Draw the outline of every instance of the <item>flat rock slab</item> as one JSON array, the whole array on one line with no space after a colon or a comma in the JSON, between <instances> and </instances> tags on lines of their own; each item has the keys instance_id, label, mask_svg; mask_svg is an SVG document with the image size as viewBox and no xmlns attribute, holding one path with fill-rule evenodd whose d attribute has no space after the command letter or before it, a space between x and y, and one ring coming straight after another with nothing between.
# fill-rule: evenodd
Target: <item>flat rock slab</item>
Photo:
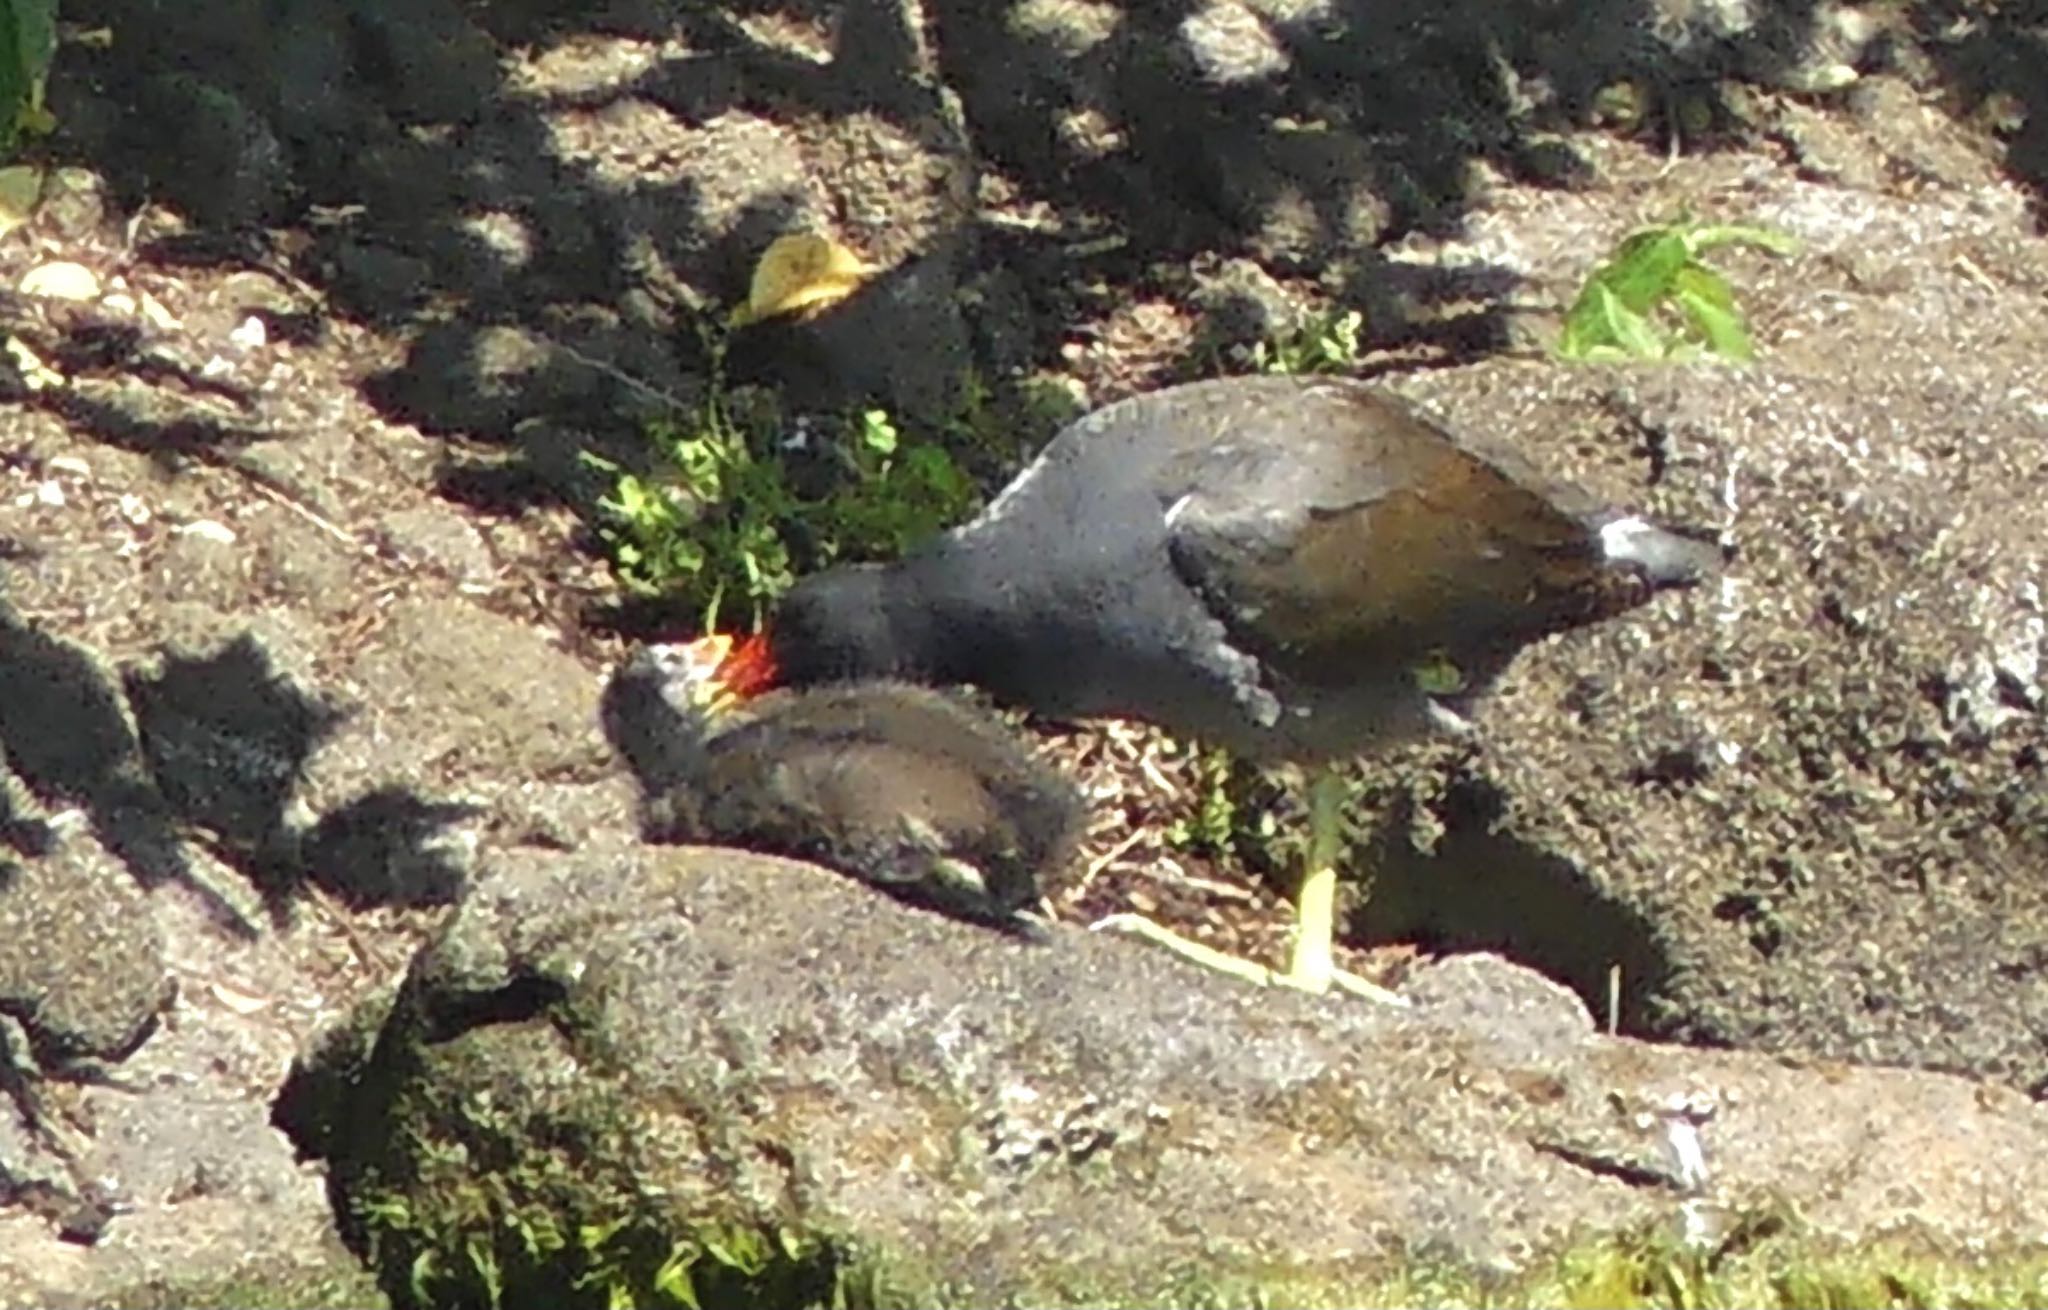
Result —
<instances>
[{"instance_id":1,"label":"flat rock slab","mask_svg":"<svg viewBox=\"0 0 2048 1310\"><path fill-rule=\"evenodd\" d=\"M85 833L70 833L39 859L17 863L0 858L0 1012L22 1018L36 1047L54 1057L116 1057L141 1040L171 993L160 935L144 897L122 865Z\"/></svg>"},{"instance_id":2,"label":"flat rock slab","mask_svg":"<svg viewBox=\"0 0 2048 1310\"><path fill-rule=\"evenodd\" d=\"M1468 957L1417 972L1409 1009L1242 986L1135 943L1063 928L1036 945L908 909L809 866L727 851L624 849L506 854L416 964L367 1069L329 1104L336 1179L358 1214L402 1204L408 1226L379 1234L391 1269L545 1210L564 1231L628 1216L685 1242L737 1229L846 1244L965 1303L1144 1295L1197 1271L1209 1282L1362 1290L1397 1261L1422 1252L1488 1271L1518 1268L1587 1233L1734 1220L1770 1199L1848 1243L1901 1234L1942 1246L2020 1247L2046 1240L2048 1111L2015 1094L1946 1076L1705 1053L1599 1036L1574 996L1538 976L1489 957Z\"/></svg>"}]
</instances>

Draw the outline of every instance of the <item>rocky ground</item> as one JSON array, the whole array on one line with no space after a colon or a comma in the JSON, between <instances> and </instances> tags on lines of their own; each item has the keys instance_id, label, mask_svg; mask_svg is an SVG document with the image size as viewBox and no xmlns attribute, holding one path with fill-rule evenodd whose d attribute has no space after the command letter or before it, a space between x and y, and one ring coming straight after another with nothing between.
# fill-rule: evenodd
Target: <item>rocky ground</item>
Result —
<instances>
[{"instance_id":1,"label":"rocky ground","mask_svg":"<svg viewBox=\"0 0 2048 1310\"><path fill-rule=\"evenodd\" d=\"M271 1101L307 1041L396 980L465 886L496 861L632 838L632 790L596 725L603 675L649 624L619 598L589 524L602 484L584 451L645 466L647 420L690 410L704 388L698 323L724 317L769 238L825 228L889 272L834 315L734 339L733 369L805 408L878 400L908 425L942 426L968 367L999 390L1051 381L1087 404L1219 367L1303 313L1356 307L1367 323L1366 371L1631 506L1720 530L1735 550L1725 585L1529 653L1466 745L1418 747L1365 772L1375 809L1346 946L1352 964L1398 982L1414 958L1485 948L1551 975L1631 1034L1796 1056L1955 1071L2038 1100L2048 1083L2041 576L2048 412L2043 36L2008 8L1821 10L1480 6L1401 26L1361 4L1209 4L1170 14L1098 3L683 5L209 4L196 14L110 1L74 4L51 92L58 172L34 220L0 240L0 326L11 343L0 401L0 1050L19 1115L0 1114L0 1302L40 1303L345 1269L324 1171L270 1126ZM1040 726L1046 749L1087 781L1098 818L1087 854L1046 892L1065 922L1136 906L1231 949L1271 955L1285 911L1256 868L1166 840L1196 790L1194 756L1142 729ZM1537 350L1596 258L1632 226L1682 212L1785 229L1805 243L1795 258L1728 257L1764 353L1758 368L1565 369Z\"/></svg>"}]
</instances>

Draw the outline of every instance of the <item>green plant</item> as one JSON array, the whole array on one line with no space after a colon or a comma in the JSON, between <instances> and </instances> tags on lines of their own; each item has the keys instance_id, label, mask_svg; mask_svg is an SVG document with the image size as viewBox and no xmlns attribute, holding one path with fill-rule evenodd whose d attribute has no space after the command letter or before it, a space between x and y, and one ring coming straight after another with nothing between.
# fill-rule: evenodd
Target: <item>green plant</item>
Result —
<instances>
[{"instance_id":1,"label":"green plant","mask_svg":"<svg viewBox=\"0 0 2048 1310\"><path fill-rule=\"evenodd\" d=\"M1206 750L1199 755L1194 769L1197 794L1192 814L1177 820L1168 828L1167 839L1173 846L1203 854L1226 856L1234 853L1238 831L1239 810L1230 756L1223 750Z\"/></svg>"},{"instance_id":2,"label":"green plant","mask_svg":"<svg viewBox=\"0 0 2048 1310\"><path fill-rule=\"evenodd\" d=\"M1678 222L1642 228L1623 239L1613 254L1592 273L1567 314L1555 354L1566 361L1595 362L1628 359L1671 360L1710 354L1737 360L1750 360L1754 352L1749 331L1728 280L1701 258L1709 251L1731 245L1756 247L1781 256L1795 252L1798 242L1783 234L1756 227Z\"/></svg>"},{"instance_id":3,"label":"green plant","mask_svg":"<svg viewBox=\"0 0 2048 1310\"><path fill-rule=\"evenodd\" d=\"M1363 314L1355 310L1330 311L1270 340L1256 343L1251 352L1251 364L1258 372L1270 374L1330 374L1347 372L1357 365L1362 349Z\"/></svg>"},{"instance_id":4,"label":"green plant","mask_svg":"<svg viewBox=\"0 0 2048 1310\"><path fill-rule=\"evenodd\" d=\"M648 433L660 455L657 472L643 476L588 452L584 461L614 478L611 493L600 501L599 534L609 547L621 582L637 594L674 596L698 608L708 630L740 608L743 622L755 626L800 570L847 558L888 558L966 516L977 500L977 489L946 447L929 440L907 439L884 410L865 409L843 417L816 450L800 419L793 438L781 410L765 392L728 390L722 374L722 341L713 338L707 391L693 413L652 424Z\"/></svg>"},{"instance_id":5,"label":"green plant","mask_svg":"<svg viewBox=\"0 0 2048 1310\"><path fill-rule=\"evenodd\" d=\"M44 105L45 81L57 47L56 0L0 0L0 155L11 155L24 134L46 134L55 125Z\"/></svg>"},{"instance_id":6,"label":"green plant","mask_svg":"<svg viewBox=\"0 0 2048 1310\"><path fill-rule=\"evenodd\" d=\"M790 586L793 574L782 527L802 509L777 460L760 458L744 423L735 421L722 387L714 386L690 423L662 420L650 425L649 436L661 454L664 471L646 478L587 452L585 461L615 478L612 495L599 502L604 519L598 531L611 548L617 572L629 590L645 595L678 593L702 605L707 626L714 625L729 599L737 599L757 613Z\"/></svg>"},{"instance_id":7,"label":"green plant","mask_svg":"<svg viewBox=\"0 0 2048 1310\"><path fill-rule=\"evenodd\" d=\"M929 443L907 445L885 411L870 408L852 417L848 441L841 446L850 476L836 494L818 507L835 545L856 544L862 553L901 554L908 546L958 520L976 500L976 489L945 448Z\"/></svg>"}]
</instances>

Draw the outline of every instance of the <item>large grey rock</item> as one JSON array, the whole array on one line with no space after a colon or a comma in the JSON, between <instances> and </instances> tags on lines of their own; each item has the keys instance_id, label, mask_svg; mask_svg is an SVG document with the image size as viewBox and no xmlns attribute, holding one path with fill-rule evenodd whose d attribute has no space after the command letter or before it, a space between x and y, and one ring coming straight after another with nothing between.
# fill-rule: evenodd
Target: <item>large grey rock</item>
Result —
<instances>
[{"instance_id":1,"label":"large grey rock","mask_svg":"<svg viewBox=\"0 0 2048 1310\"><path fill-rule=\"evenodd\" d=\"M1144 1300L1174 1286L1286 1288L1317 1303L1344 1303L1413 1250L1496 1271L1525 1267L1584 1233L1737 1213L1755 1195L1781 1195L1821 1230L1853 1242L1882 1233L1934 1241L2031 1242L2048 1181L2025 1163L2048 1145L2048 1110L1949 1077L1876 1071L1803 1070L1763 1057L1692 1052L1594 1036L1583 1008L1554 985L1498 961L1464 960L1419 977L1412 1010L1247 987L1132 942L1066 929L1035 945L900 906L818 869L733 851L590 847L573 855L513 854L498 863L412 970L373 1047L313 1068L301 1137L329 1152L337 1185L391 1278L426 1268L424 1296L460 1297L475 1278L454 1257L486 1242L510 1297L543 1297L581 1274L627 1278L634 1252L769 1248L765 1276L801 1279L806 1251L860 1252L876 1282L919 1304ZM554 1248L550 1265L520 1255L518 1232L606 1232L608 1245Z\"/></svg>"},{"instance_id":2,"label":"large grey rock","mask_svg":"<svg viewBox=\"0 0 2048 1310\"><path fill-rule=\"evenodd\" d=\"M1456 420L1505 434L1545 464L1658 516L1722 529L1736 551L1722 583L1529 653L1481 717L1477 754L1438 754L1434 821L1451 829L1430 859L1395 841L1383 849L1370 932L1455 946L1503 945L1602 1003L1609 964L1624 964L1625 1020L1688 1040L1986 1073L2037 1093L2048 1086L2048 882L2042 759L2048 758L2048 621L2039 590L2048 566L2048 374L2035 289L2048 274L2048 247L2020 235L2021 199L1985 170L1972 185L1896 198L1774 184L1753 196L1754 217L1802 236L1807 251L1783 264L1729 257L1767 348L1758 366L1587 370L1500 361L1403 383ZM1555 212L1499 243L1543 268L1564 226Z\"/></svg>"}]
</instances>

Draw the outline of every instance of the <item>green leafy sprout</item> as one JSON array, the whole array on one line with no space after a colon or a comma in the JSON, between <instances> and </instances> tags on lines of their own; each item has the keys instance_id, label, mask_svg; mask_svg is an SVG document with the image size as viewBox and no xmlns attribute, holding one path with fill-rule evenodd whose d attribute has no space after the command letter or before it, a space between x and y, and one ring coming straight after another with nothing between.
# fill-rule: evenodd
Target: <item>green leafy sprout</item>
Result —
<instances>
[{"instance_id":1,"label":"green leafy sprout","mask_svg":"<svg viewBox=\"0 0 2048 1310\"><path fill-rule=\"evenodd\" d=\"M755 627L802 570L845 559L896 558L917 541L965 518L978 501L978 488L945 446L934 440L907 437L884 410L868 408L816 424L801 418L790 424L765 391L729 389L723 380L721 343L713 342L710 384L694 412L653 423L648 433L659 453L656 472L640 474L586 451L584 462L613 477L611 493L600 501L599 534L610 549L620 581L634 594L673 596L700 610L706 630L735 619Z\"/></svg>"},{"instance_id":2,"label":"green leafy sprout","mask_svg":"<svg viewBox=\"0 0 2048 1310\"><path fill-rule=\"evenodd\" d=\"M1363 314L1355 310L1338 310L1311 319L1293 330L1253 345L1249 360L1256 371L1268 374L1337 374L1351 371L1358 364L1362 351Z\"/></svg>"},{"instance_id":3,"label":"green leafy sprout","mask_svg":"<svg viewBox=\"0 0 2048 1310\"><path fill-rule=\"evenodd\" d=\"M1232 760L1226 751L1213 749L1202 751L1195 763L1193 784L1196 800L1193 812L1175 821L1165 834L1170 845L1195 853L1226 857L1234 854L1241 820L1238 789L1233 782Z\"/></svg>"},{"instance_id":4,"label":"green leafy sprout","mask_svg":"<svg viewBox=\"0 0 2048 1310\"><path fill-rule=\"evenodd\" d=\"M57 0L0 0L0 155L11 156L24 134L45 135L54 128L54 122L44 104L45 81L57 47Z\"/></svg>"},{"instance_id":5,"label":"green leafy sprout","mask_svg":"<svg viewBox=\"0 0 2048 1310\"><path fill-rule=\"evenodd\" d=\"M1707 252L1726 246L1756 247L1781 256L1795 253L1799 243L1785 234L1758 227L1677 222L1638 229L1622 240L1612 256L1593 272L1567 314L1555 354L1572 362L1610 362L1620 360L1681 360L1705 354L1742 362L1754 358L1754 349L1748 326L1726 278L1702 259Z\"/></svg>"}]
</instances>

